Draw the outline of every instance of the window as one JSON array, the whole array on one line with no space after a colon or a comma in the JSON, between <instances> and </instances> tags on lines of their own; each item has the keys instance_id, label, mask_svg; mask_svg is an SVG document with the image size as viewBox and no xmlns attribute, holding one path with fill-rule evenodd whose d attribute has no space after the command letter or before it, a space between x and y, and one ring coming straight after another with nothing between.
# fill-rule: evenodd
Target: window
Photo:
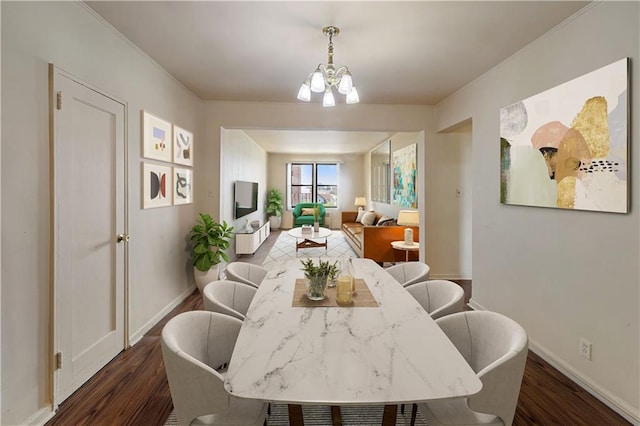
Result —
<instances>
[{"instance_id":1,"label":"window","mask_svg":"<svg viewBox=\"0 0 640 426\"><path fill-rule=\"evenodd\" d=\"M337 207L337 195L338 165L334 163L292 163L288 165L288 192L289 208L295 208L296 204L301 203L309 203L316 202L322 204L327 208L333 208Z\"/></svg>"}]
</instances>

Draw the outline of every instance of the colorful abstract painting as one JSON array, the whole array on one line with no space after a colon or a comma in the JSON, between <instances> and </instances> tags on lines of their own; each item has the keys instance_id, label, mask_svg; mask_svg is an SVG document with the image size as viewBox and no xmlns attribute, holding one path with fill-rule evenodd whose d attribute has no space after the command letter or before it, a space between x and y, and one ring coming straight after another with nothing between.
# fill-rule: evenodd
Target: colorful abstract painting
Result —
<instances>
[{"instance_id":1,"label":"colorful abstract painting","mask_svg":"<svg viewBox=\"0 0 640 426\"><path fill-rule=\"evenodd\" d=\"M193 166L193 133L174 125L173 128L173 162L182 165Z\"/></svg>"},{"instance_id":2,"label":"colorful abstract painting","mask_svg":"<svg viewBox=\"0 0 640 426\"><path fill-rule=\"evenodd\" d=\"M500 149L501 155L500 198L502 203L520 205L622 213L628 213L628 58L616 62L551 89L501 109L500 114Z\"/></svg>"},{"instance_id":3,"label":"colorful abstract painting","mask_svg":"<svg viewBox=\"0 0 640 426\"><path fill-rule=\"evenodd\" d=\"M172 205L172 168L170 167L147 163L143 163L143 209L168 206Z\"/></svg>"},{"instance_id":4,"label":"colorful abstract painting","mask_svg":"<svg viewBox=\"0 0 640 426\"><path fill-rule=\"evenodd\" d=\"M192 203L192 173L191 169L173 167L173 205L180 205Z\"/></svg>"},{"instance_id":5,"label":"colorful abstract painting","mask_svg":"<svg viewBox=\"0 0 640 426\"><path fill-rule=\"evenodd\" d=\"M153 159L170 162L172 161L172 128L171 124L145 111L142 111L143 117L143 157Z\"/></svg>"},{"instance_id":6,"label":"colorful abstract painting","mask_svg":"<svg viewBox=\"0 0 640 426\"><path fill-rule=\"evenodd\" d=\"M392 204L397 205L402 207L417 208L416 191L416 180L417 175L416 162L417 158L416 153L417 145L413 144L393 152L392 158L393 176Z\"/></svg>"}]
</instances>

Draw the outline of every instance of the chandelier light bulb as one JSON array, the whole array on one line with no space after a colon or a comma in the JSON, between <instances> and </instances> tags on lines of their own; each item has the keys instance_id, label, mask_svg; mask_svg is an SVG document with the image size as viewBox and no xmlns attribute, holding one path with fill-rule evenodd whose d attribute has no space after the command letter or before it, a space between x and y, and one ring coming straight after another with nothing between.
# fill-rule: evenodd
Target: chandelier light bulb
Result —
<instances>
[{"instance_id":1,"label":"chandelier light bulb","mask_svg":"<svg viewBox=\"0 0 640 426\"><path fill-rule=\"evenodd\" d=\"M346 99L346 103L348 104L352 104L359 103L359 96L355 86L352 86L352 90L347 94Z\"/></svg>"},{"instance_id":2,"label":"chandelier light bulb","mask_svg":"<svg viewBox=\"0 0 640 426\"><path fill-rule=\"evenodd\" d=\"M353 86L352 81L351 73L349 71L345 71L345 72L341 78L338 87L338 91L340 94L347 95L351 92Z\"/></svg>"},{"instance_id":3,"label":"chandelier light bulb","mask_svg":"<svg viewBox=\"0 0 640 426\"><path fill-rule=\"evenodd\" d=\"M309 100L310 102L311 93L310 86L308 82L304 82L301 86L298 92L297 99L308 102Z\"/></svg>"},{"instance_id":4,"label":"chandelier light bulb","mask_svg":"<svg viewBox=\"0 0 640 426\"><path fill-rule=\"evenodd\" d=\"M329 87L325 92L323 99L323 107L331 107L335 106L335 101L333 93Z\"/></svg>"},{"instance_id":5,"label":"chandelier light bulb","mask_svg":"<svg viewBox=\"0 0 640 426\"><path fill-rule=\"evenodd\" d=\"M324 77L322 73L319 68L312 74L310 89L310 90L316 93L320 93L324 91L325 91L325 84Z\"/></svg>"}]
</instances>

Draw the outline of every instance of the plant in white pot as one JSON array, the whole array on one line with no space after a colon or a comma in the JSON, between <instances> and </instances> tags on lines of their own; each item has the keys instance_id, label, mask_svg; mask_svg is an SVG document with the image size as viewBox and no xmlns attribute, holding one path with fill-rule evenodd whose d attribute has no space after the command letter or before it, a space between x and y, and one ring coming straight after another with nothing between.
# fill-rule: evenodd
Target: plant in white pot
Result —
<instances>
[{"instance_id":1,"label":"plant in white pot","mask_svg":"<svg viewBox=\"0 0 640 426\"><path fill-rule=\"evenodd\" d=\"M266 213L269 217L270 227L273 230L278 230L281 226L281 222L283 210L283 197L281 192L276 188L270 188L268 192L267 199Z\"/></svg>"},{"instance_id":2,"label":"plant in white pot","mask_svg":"<svg viewBox=\"0 0 640 426\"><path fill-rule=\"evenodd\" d=\"M213 220L209 214L199 213L200 218L192 228L189 237L192 244L192 257L194 268L194 277L199 291L202 292L204 286L210 282L218 279L219 275L219 265L222 260L229 261L226 251L229 247L229 241L232 235L233 227L227 225L226 220L221 224Z\"/></svg>"}]
</instances>

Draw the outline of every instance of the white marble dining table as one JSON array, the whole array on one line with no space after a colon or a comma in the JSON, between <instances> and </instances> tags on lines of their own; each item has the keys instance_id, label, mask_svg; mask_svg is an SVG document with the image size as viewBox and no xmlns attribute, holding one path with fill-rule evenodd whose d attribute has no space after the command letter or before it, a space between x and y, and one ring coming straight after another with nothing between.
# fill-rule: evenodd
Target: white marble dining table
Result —
<instances>
[{"instance_id":1,"label":"white marble dining table","mask_svg":"<svg viewBox=\"0 0 640 426\"><path fill-rule=\"evenodd\" d=\"M238 397L290 404L290 408L306 404L337 406L358 405L386 405L384 424L395 424L396 404L428 401L438 399L469 396L480 391L482 384L471 368L431 317L399 283L379 265L369 259L353 259L354 275L364 280L379 306L375 307L292 307L295 279L304 277L299 258L274 263L254 297L240 331L229 365L224 386L229 393Z\"/></svg>"}]
</instances>

